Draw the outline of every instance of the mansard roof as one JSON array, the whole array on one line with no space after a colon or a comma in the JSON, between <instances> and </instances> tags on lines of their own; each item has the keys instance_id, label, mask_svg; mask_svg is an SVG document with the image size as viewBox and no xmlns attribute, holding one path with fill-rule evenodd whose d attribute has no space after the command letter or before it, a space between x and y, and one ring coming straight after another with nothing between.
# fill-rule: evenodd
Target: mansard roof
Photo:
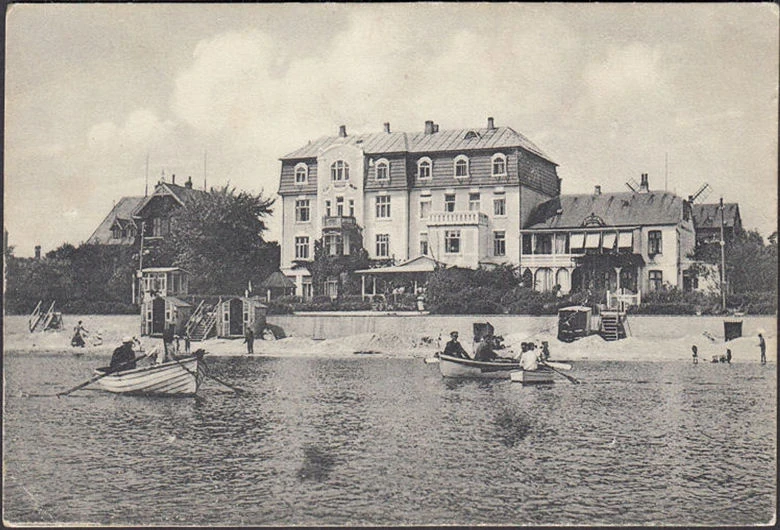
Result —
<instances>
[{"instance_id":1,"label":"mansard roof","mask_svg":"<svg viewBox=\"0 0 780 530\"><path fill-rule=\"evenodd\" d=\"M718 203L707 203L703 204L693 204L692 209L694 223L697 228L720 228L721 216ZM740 216L738 203L724 203L723 219L724 223L724 227L733 228L738 222Z\"/></svg>"},{"instance_id":2,"label":"mansard roof","mask_svg":"<svg viewBox=\"0 0 780 530\"><path fill-rule=\"evenodd\" d=\"M389 133L385 132L320 138L282 157L281 160L316 158L321 151L330 147L341 144L350 145L360 148L367 154L373 154L407 152L417 154L443 152L457 152L475 150L521 148L555 164L553 160L527 138L509 127L443 130L431 133L422 132L414 133Z\"/></svg>"},{"instance_id":3,"label":"mansard roof","mask_svg":"<svg viewBox=\"0 0 780 530\"><path fill-rule=\"evenodd\" d=\"M562 195L544 202L537 206L532 213L525 229L570 229L583 227L590 221L595 223L602 222L604 226L635 226L676 224L682 220L683 212L683 199L669 192L651 191L646 193L621 192L615 193Z\"/></svg>"}]
</instances>

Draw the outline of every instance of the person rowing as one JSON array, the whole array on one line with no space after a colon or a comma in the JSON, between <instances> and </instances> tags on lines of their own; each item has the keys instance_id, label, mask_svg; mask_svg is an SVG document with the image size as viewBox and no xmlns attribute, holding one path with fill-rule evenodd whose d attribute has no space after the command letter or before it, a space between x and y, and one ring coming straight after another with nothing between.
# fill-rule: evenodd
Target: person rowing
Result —
<instances>
[{"instance_id":1,"label":"person rowing","mask_svg":"<svg viewBox=\"0 0 780 530\"><path fill-rule=\"evenodd\" d=\"M122 345L115 349L112 356L109 368L109 371L114 371L120 368L123 370L130 370L136 368L135 355L133 348L133 338L127 336L122 339Z\"/></svg>"},{"instance_id":2,"label":"person rowing","mask_svg":"<svg viewBox=\"0 0 780 530\"><path fill-rule=\"evenodd\" d=\"M462 346L458 340L458 332L453 330L450 334L451 340L446 343L443 355L459 358L470 359L470 357Z\"/></svg>"}]
</instances>

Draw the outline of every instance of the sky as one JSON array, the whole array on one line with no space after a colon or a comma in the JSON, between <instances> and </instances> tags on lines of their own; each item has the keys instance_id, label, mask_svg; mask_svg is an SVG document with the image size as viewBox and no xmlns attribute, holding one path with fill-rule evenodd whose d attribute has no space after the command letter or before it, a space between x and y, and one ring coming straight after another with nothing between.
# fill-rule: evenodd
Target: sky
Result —
<instances>
[{"instance_id":1,"label":"sky","mask_svg":"<svg viewBox=\"0 0 780 530\"><path fill-rule=\"evenodd\" d=\"M191 175L195 187L228 185L274 197L279 186L280 157L322 136L335 136L343 123L349 133L381 132L384 121L395 131L420 132L428 119L447 129L485 127L488 117L527 136L559 165L563 193L588 193L598 184L605 191L626 191L626 182L648 172L651 189L667 189L684 197L708 183L711 191L705 202L739 202L744 226L768 237L777 227L778 111L778 7L773 4L409 4L16 4L6 12L4 160L4 224L17 256L31 256L37 244L46 252L66 242L76 245L87 239L121 196L143 196L147 177L150 191L162 175L180 184ZM278 202L266 238L279 240Z\"/></svg>"}]
</instances>

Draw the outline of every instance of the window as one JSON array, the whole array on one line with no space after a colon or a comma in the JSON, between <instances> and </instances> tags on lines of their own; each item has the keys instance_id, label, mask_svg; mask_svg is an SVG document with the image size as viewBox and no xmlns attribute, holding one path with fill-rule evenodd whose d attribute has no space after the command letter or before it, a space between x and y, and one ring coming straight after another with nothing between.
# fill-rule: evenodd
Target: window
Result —
<instances>
[{"instance_id":1,"label":"window","mask_svg":"<svg viewBox=\"0 0 780 530\"><path fill-rule=\"evenodd\" d=\"M308 166L304 163L298 163L295 167L295 184L306 184L308 177Z\"/></svg>"},{"instance_id":2,"label":"window","mask_svg":"<svg viewBox=\"0 0 780 530\"><path fill-rule=\"evenodd\" d=\"M381 159L375 164L376 176L376 180L389 180L389 163L386 159Z\"/></svg>"},{"instance_id":3,"label":"window","mask_svg":"<svg viewBox=\"0 0 780 530\"><path fill-rule=\"evenodd\" d=\"M505 231L494 231L494 256L506 256L506 242Z\"/></svg>"},{"instance_id":4,"label":"window","mask_svg":"<svg viewBox=\"0 0 780 530\"><path fill-rule=\"evenodd\" d=\"M494 216L506 216L506 200L503 196L499 198L495 198L493 202L494 208Z\"/></svg>"},{"instance_id":5,"label":"window","mask_svg":"<svg viewBox=\"0 0 780 530\"><path fill-rule=\"evenodd\" d=\"M376 257L389 257L389 234L376 234Z\"/></svg>"},{"instance_id":6,"label":"window","mask_svg":"<svg viewBox=\"0 0 780 530\"><path fill-rule=\"evenodd\" d=\"M492 158L492 176L506 176L506 156L500 153L496 153Z\"/></svg>"},{"instance_id":7,"label":"window","mask_svg":"<svg viewBox=\"0 0 780 530\"><path fill-rule=\"evenodd\" d=\"M428 255L429 250L428 243L428 234L425 232L421 233L420 234L420 255Z\"/></svg>"},{"instance_id":8,"label":"window","mask_svg":"<svg viewBox=\"0 0 780 530\"><path fill-rule=\"evenodd\" d=\"M480 193L469 193L469 211L480 211Z\"/></svg>"},{"instance_id":9,"label":"window","mask_svg":"<svg viewBox=\"0 0 780 530\"><path fill-rule=\"evenodd\" d=\"M350 199L348 205L349 203L349 217L354 217L355 213L355 208L354 199Z\"/></svg>"},{"instance_id":10,"label":"window","mask_svg":"<svg viewBox=\"0 0 780 530\"><path fill-rule=\"evenodd\" d=\"M652 255L655 254L662 254L662 234L660 230L652 230L648 232L648 254Z\"/></svg>"},{"instance_id":11,"label":"window","mask_svg":"<svg viewBox=\"0 0 780 530\"><path fill-rule=\"evenodd\" d=\"M166 218L158 218L153 218L152 236L156 237L160 237L164 236L168 234L170 230L170 220Z\"/></svg>"},{"instance_id":12,"label":"window","mask_svg":"<svg viewBox=\"0 0 780 530\"><path fill-rule=\"evenodd\" d=\"M431 210L431 199L420 200L420 219L426 219L429 217Z\"/></svg>"},{"instance_id":13,"label":"window","mask_svg":"<svg viewBox=\"0 0 780 530\"><path fill-rule=\"evenodd\" d=\"M304 278L302 281L302 297L305 299L311 299L313 294L312 283L310 278L308 279Z\"/></svg>"},{"instance_id":14,"label":"window","mask_svg":"<svg viewBox=\"0 0 780 530\"><path fill-rule=\"evenodd\" d=\"M134 226L129 226L127 230L128 237L133 238L136 236L136 230Z\"/></svg>"},{"instance_id":15,"label":"window","mask_svg":"<svg viewBox=\"0 0 780 530\"><path fill-rule=\"evenodd\" d=\"M336 278L329 277L326 281L324 286L325 290L325 295L335 299L338 295L338 279Z\"/></svg>"},{"instance_id":16,"label":"window","mask_svg":"<svg viewBox=\"0 0 780 530\"><path fill-rule=\"evenodd\" d=\"M349 166L346 162L342 160L338 160L331 165L331 177L332 181L337 182L341 182L349 180Z\"/></svg>"},{"instance_id":17,"label":"window","mask_svg":"<svg viewBox=\"0 0 780 530\"><path fill-rule=\"evenodd\" d=\"M536 244L535 245L534 254L552 254L552 234L536 234L535 239Z\"/></svg>"},{"instance_id":18,"label":"window","mask_svg":"<svg viewBox=\"0 0 780 530\"><path fill-rule=\"evenodd\" d=\"M344 215L344 197L337 197L336 200L336 213L337 217L343 217Z\"/></svg>"},{"instance_id":19,"label":"window","mask_svg":"<svg viewBox=\"0 0 780 530\"><path fill-rule=\"evenodd\" d=\"M310 201L307 199L303 199L301 200L295 200L295 214L296 222L310 222Z\"/></svg>"},{"instance_id":20,"label":"window","mask_svg":"<svg viewBox=\"0 0 780 530\"><path fill-rule=\"evenodd\" d=\"M461 233L460 230L446 230L445 233L445 252L451 254L459 254L460 252Z\"/></svg>"},{"instance_id":21,"label":"window","mask_svg":"<svg viewBox=\"0 0 780 530\"><path fill-rule=\"evenodd\" d=\"M295 238L295 259L309 259L309 236L299 236Z\"/></svg>"},{"instance_id":22,"label":"window","mask_svg":"<svg viewBox=\"0 0 780 530\"><path fill-rule=\"evenodd\" d=\"M455 212L455 194L444 194L444 208L445 212Z\"/></svg>"},{"instance_id":23,"label":"window","mask_svg":"<svg viewBox=\"0 0 780 530\"><path fill-rule=\"evenodd\" d=\"M417 175L419 179L426 179L431 178L432 170L432 162L430 158L424 157L419 159L417 163L417 169L418 167Z\"/></svg>"},{"instance_id":24,"label":"window","mask_svg":"<svg viewBox=\"0 0 780 530\"><path fill-rule=\"evenodd\" d=\"M521 253L524 255L532 255L532 235L527 233L521 235Z\"/></svg>"},{"instance_id":25,"label":"window","mask_svg":"<svg viewBox=\"0 0 780 530\"><path fill-rule=\"evenodd\" d=\"M568 241L568 234L564 233L556 233L554 236L554 254L569 254Z\"/></svg>"},{"instance_id":26,"label":"window","mask_svg":"<svg viewBox=\"0 0 780 530\"><path fill-rule=\"evenodd\" d=\"M114 226L112 229L112 238L115 239L120 239L121 237L121 230L118 226Z\"/></svg>"},{"instance_id":27,"label":"window","mask_svg":"<svg viewBox=\"0 0 780 530\"><path fill-rule=\"evenodd\" d=\"M659 291L662 289L663 281L662 271L655 270L651 270L649 273L649 286L651 291Z\"/></svg>"},{"instance_id":28,"label":"window","mask_svg":"<svg viewBox=\"0 0 780 530\"><path fill-rule=\"evenodd\" d=\"M469 175L469 167L468 158L464 155L459 155L455 158L454 165L454 174L455 178L467 178Z\"/></svg>"},{"instance_id":29,"label":"window","mask_svg":"<svg viewBox=\"0 0 780 530\"><path fill-rule=\"evenodd\" d=\"M331 202L330 200L326 200L325 203L325 214L327 217L331 217Z\"/></svg>"},{"instance_id":30,"label":"window","mask_svg":"<svg viewBox=\"0 0 780 530\"><path fill-rule=\"evenodd\" d=\"M338 255L338 250L339 236L336 234L327 234L323 236L323 245L327 255L332 256Z\"/></svg>"},{"instance_id":31,"label":"window","mask_svg":"<svg viewBox=\"0 0 780 530\"><path fill-rule=\"evenodd\" d=\"M382 196L376 196L376 218L390 218L390 195L384 195Z\"/></svg>"}]
</instances>

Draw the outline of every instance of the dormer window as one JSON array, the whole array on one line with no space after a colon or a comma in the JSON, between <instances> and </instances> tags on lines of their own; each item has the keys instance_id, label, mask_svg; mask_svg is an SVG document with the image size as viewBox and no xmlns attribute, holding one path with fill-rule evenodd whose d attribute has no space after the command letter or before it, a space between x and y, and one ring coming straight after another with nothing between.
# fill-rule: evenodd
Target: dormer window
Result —
<instances>
[{"instance_id":1,"label":"dormer window","mask_svg":"<svg viewBox=\"0 0 780 530\"><path fill-rule=\"evenodd\" d=\"M384 181L389 180L389 162L385 159L380 159L375 166L376 176L376 180L380 180Z\"/></svg>"},{"instance_id":2,"label":"dormer window","mask_svg":"<svg viewBox=\"0 0 780 530\"><path fill-rule=\"evenodd\" d=\"M418 170L417 173L417 177L420 179L426 179L431 178L432 170L432 163L431 159L427 157L423 157L418 160L417 165Z\"/></svg>"},{"instance_id":3,"label":"dormer window","mask_svg":"<svg viewBox=\"0 0 780 530\"><path fill-rule=\"evenodd\" d=\"M454 165L454 174L455 178L469 178L469 162L468 158L464 155L459 155L455 158Z\"/></svg>"},{"instance_id":4,"label":"dormer window","mask_svg":"<svg viewBox=\"0 0 780 530\"><path fill-rule=\"evenodd\" d=\"M495 153L492 158L492 176L504 176L507 174L506 167L506 156L501 153Z\"/></svg>"},{"instance_id":5,"label":"dormer window","mask_svg":"<svg viewBox=\"0 0 780 530\"><path fill-rule=\"evenodd\" d=\"M112 235L113 239L120 239L121 237L121 230L119 226L118 225L114 225L112 229Z\"/></svg>"},{"instance_id":6,"label":"dormer window","mask_svg":"<svg viewBox=\"0 0 780 530\"><path fill-rule=\"evenodd\" d=\"M308 167L306 163L301 162L301 163L296 164L294 172L295 174L295 184L303 184L307 183L308 177Z\"/></svg>"},{"instance_id":7,"label":"dormer window","mask_svg":"<svg viewBox=\"0 0 780 530\"><path fill-rule=\"evenodd\" d=\"M338 160L331 165L331 175L332 181L337 182L343 182L349 180L349 164L342 160Z\"/></svg>"},{"instance_id":8,"label":"dormer window","mask_svg":"<svg viewBox=\"0 0 780 530\"><path fill-rule=\"evenodd\" d=\"M475 131L471 130L464 135L464 140L472 140L480 138L479 134Z\"/></svg>"}]
</instances>

